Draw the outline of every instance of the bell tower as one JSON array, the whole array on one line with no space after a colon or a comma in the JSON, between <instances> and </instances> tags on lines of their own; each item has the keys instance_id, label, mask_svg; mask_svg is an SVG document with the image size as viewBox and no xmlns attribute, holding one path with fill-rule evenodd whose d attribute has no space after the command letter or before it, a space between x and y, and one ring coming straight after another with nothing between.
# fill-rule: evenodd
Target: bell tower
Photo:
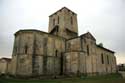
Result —
<instances>
[{"instance_id":1,"label":"bell tower","mask_svg":"<svg viewBox=\"0 0 125 83\"><path fill-rule=\"evenodd\" d=\"M78 29L77 18L77 14L65 7L64 7L61 9L49 16L49 27L48 32L51 34L63 37L67 39L73 38L78 36Z\"/></svg>"}]
</instances>

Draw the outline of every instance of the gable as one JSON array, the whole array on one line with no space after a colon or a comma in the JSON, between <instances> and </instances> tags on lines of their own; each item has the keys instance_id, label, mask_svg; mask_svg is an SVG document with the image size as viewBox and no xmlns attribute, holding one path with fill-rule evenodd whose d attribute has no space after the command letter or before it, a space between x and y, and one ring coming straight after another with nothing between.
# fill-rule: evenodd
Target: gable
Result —
<instances>
[{"instance_id":1,"label":"gable","mask_svg":"<svg viewBox=\"0 0 125 83\"><path fill-rule=\"evenodd\" d=\"M82 35L81 36L81 37L85 37L89 39L91 39L95 41L96 41L96 40L93 35L89 32L86 33Z\"/></svg>"}]
</instances>

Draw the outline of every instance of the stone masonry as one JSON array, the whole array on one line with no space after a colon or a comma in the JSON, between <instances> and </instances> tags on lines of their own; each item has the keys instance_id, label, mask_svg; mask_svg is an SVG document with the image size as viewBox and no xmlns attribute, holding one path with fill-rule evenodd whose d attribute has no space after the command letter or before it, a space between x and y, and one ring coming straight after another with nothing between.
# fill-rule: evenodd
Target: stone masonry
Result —
<instances>
[{"instance_id":1,"label":"stone masonry","mask_svg":"<svg viewBox=\"0 0 125 83\"><path fill-rule=\"evenodd\" d=\"M78 35L77 14L65 7L61 9L49 16L49 26L48 33L42 31L30 29L26 30L20 30L15 33L15 37L13 51L11 63L11 70L10 74L15 75L24 75L28 76L37 75L51 75L49 76L58 75L69 75L96 74L102 74L115 73L116 71L116 58L114 55L114 51L112 51L104 47L103 46L102 44L98 45L96 44L96 40L90 32L88 32L79 36Z\"/></svg>"}]
</instances>

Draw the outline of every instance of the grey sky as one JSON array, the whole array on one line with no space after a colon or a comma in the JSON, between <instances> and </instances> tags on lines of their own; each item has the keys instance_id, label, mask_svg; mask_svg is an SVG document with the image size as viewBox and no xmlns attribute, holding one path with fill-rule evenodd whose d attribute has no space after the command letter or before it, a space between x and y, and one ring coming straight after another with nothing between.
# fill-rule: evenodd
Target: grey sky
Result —
<instances>
[{"instance_id":1,"label":"grey sky","mask_svg":"<svg viewBox=\"0 0 125 83\"><path fill-rule=\"evenodd\" d=\"M61 8L65 6L72 10L73 11L78 14L78 18L79 34L80 35L88 31L90 31L97 40L97 44L98 43L102 42L106 48L108 48L113 50L117 53L114 55L116 55L118 63L125 63L125 24L123 23L125 20L125 0L0 0L0 57L11 57L12 53L14 39L14 35L13 34L20 29L37 29L42 30L47 32L48 30L48 16Z\"/></svg>"}]
</instances>

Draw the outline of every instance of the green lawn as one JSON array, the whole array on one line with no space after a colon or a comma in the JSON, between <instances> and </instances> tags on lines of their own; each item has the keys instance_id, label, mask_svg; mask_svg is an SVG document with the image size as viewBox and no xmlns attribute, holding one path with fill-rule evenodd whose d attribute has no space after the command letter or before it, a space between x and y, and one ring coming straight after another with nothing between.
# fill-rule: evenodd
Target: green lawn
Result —
<instances>
[{"instance_id":1,"label":"green lawn","mask_svg":"<svg viewBox=\"0 0 125 83\"><path fill-rule=\"evenodd\" d=\"M117 75L113 74L115 75L109 75L101 76L87 77L82 77L72 78L58 79L47 79L41 80L43 79L39 80L34 80L32 79L28 80L24 79L26 80L22 79L10 79L0 78L0 83L125 83L125 79L121 78L121 76L116 74Z\"/></svg>"}]
</instances>

